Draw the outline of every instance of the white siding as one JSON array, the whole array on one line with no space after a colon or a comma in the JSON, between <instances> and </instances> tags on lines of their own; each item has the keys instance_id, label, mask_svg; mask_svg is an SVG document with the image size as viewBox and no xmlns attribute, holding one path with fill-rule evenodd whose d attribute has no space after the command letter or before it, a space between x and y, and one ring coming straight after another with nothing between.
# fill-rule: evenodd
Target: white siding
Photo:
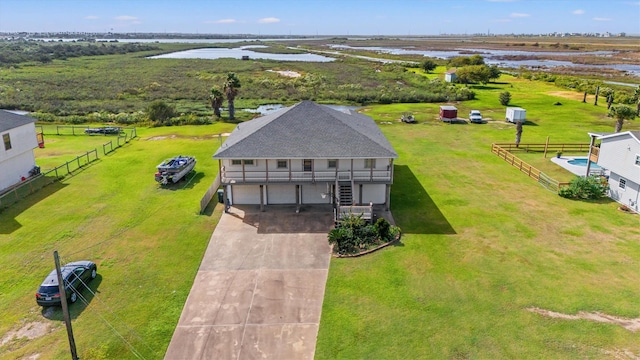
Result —
<instances>
[{"instance_id":1,"label":"white siding","mask_svg":"<svg viewBox=\"0 0 640 360\"><path fill-rule=\"evenodd\" d=\"M385 198L386 184L364 184L362 190L362 203L365 205L371 202L374 204L385 204Z\"/></svg>"},{"instance_id":2,"label":"white siding","mask_svg":"<svg viewBox=\"0 0 640 360\"><path fill-rule=\"evenodd\" d=\"M327 185L324 183L320 184L305 184L301 185L302 191L302 198L301 202L304 204L327 204L331 203L331 199L329 195L322 199L322 194L327 192Z\"/></svg>"},{"instance_id":3,"label":"white siding","mask_svg":"<svg viewBox=\"0 0 640 360\"><path fill-rule=\"evenodd\" d=\"M640 143L629 135L624 136L614 137L602 140L598 162L599 165L625 178L630 179L636 183L640 183L640 166L635 165L636 154L640 154Z\"/></svg>"},{"instance_id":4,"label":"white siding","mask_svg":"<svg viewBox=\"0 0 640 360\"><path fill-rule=\"evenodd\" d=\"M265 200L266 204L296 204L296 186L289 184L270 184L266 185L267 191L267 196Z\"/></svg>"},{"instance_id":5,"label":"white siding","mask_svg":"<svg viewBox=\"0 0 640 360\"><path fill-rule=\"evenodd\" d=\"M33 157L33 149L38 146L36 135L35 124L30 123L11 129L11 130L0 133L0 164L2 164L5 160L13 157L22 156L23 153L30 153ZM11 144L12 148L8 150L5 150L2 135L9 133L10 135Z\"/></svg>"},{"instance_id":6,"label":"white siding","mask_svg":"<svg viewBox=\"0 0 640 360\"><path fill-rule=\"evenodd\" d=\"M615 173L611 173L609 180L609 197L621 204L628 206L636 211L639 211L640 207L638 203L640 200L640 184L637 183L628 178L621 177L627 181L624 189L620 188L620 180L621 176Z\"/></svg>"},{"instance_id":7,"label":"white siding","mask_svg":"<svg viewBox=\"0 0 640 360\"><path fill-rule=\"evenodd\" d=\"M230 201L232 205L237 204L260 204L260 189L259 185L232 185L232 196Z\"/></svg>"},{"instance_id":8,"label":"white siding","mask_svg":"<svg viewBox=\"0 0 640 360\"><path fill-rule=\"evenodd\" d=\"M22 177L29 177L29 171L32 170L35 165L33 150L27 151L4 160L0 164L0 190L5 189L20 182ZM0 143L0 147L4 148L3 144ZM13 138L12 143L13 145Z\"/></svg>"}]
</instances>

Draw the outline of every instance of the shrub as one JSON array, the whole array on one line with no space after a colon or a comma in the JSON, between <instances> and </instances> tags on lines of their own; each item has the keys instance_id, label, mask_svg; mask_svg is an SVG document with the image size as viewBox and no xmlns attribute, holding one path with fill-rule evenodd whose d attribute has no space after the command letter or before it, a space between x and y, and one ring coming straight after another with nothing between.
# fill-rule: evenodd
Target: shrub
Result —
<instances>
[{"instance_id":1,"label":"shrub","mask_svg":"<svg viewBox=\"0 0 640 360\"><path fill-rule=\"evenodd\" d=\"M597 199L605 196L609 188L606 178L598 176L590 176L586 177L576 176L570 183L568 187L561 188L558 193L561 196L565 198L580 199Z\"/></svg>"},{"instance_id":2,"label":"shrub","mask_svg":"<svg viewBox=\"0 0 640 360\"><path fill-rule=\"evenodd\" d=\"M511 94L507 91L503 92L502 91L499 95L499 99L500 103L504 106L506 106L510 103L511 99Z\"/></svg>"},{"instance_id":3,"label":"shrub","mask_svg":"<svg viewBox=\"0 0 640 360\"><path fill-rule=\"evenodd\" d=\"M367 224L361 215L356 215L352 214L342 219L336 228L332 229L328 235L328 240L330 244L334 245L334 251L340 254L351 254L359 252L380 244L393 240L400 232L399 228L390 224L387 220L382 218L378 219L374 225Z\"/></svg>"}]
</instances>

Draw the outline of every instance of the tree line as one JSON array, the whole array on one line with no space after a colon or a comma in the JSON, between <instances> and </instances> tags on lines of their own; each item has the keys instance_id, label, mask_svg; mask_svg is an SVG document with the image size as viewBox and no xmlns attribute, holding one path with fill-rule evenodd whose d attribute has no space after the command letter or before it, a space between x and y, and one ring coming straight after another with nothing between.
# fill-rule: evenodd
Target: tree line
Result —
<instances>
[{"instance_id":1,"label":"tree line","mask_svg":"<svg viewBox=\"0 0 640 360\"><path fill-rule=\"evenodd\" d=\"M114 44L112 43L89 44L69 43L60 43L24 42L16 42L0 41L0 66L4 66L15 65L28 62L35 62L48 63L54 60L63 60L76 57L122 54L161 49L157 46L135 43Z\"/></svg>"}]
</instances>

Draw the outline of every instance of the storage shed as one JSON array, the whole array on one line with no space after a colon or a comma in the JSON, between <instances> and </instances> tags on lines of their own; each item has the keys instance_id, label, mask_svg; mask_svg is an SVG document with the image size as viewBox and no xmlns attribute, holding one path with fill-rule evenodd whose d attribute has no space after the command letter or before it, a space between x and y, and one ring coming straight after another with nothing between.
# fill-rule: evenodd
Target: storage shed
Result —
<instances>
[{"instance_id":1,"label":"storage shed","mask_svg":"<svg viewBox=\"0 0 640 360\"><path fill-rule=\"evenodd\" d=\"M457 119L457 108L454 106L440 106L440 109L439 114L440 120L449 122L454 121Z\"/></svg>"},{"instance_id":2,"label":"storage shed","mask_svg":"<svg viewBox=\"0 0 640 360\"><path fill-rule=\"evenodd\" d=\"M454 83L457 77L456 72L457 69L453 68L455 69L450 69L446 71L445 76L445 82Z\"/></svg>"}]
</instances>

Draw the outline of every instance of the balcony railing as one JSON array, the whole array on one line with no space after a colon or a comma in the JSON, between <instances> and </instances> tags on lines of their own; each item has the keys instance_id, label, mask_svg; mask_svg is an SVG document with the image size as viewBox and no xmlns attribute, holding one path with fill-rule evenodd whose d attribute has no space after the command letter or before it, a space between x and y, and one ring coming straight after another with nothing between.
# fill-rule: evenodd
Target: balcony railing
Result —
<instances>
[{"instance_id":1,"label":"balcony railing","mask_svg":"<svg viewBox=\"0 0 640 360\"><path fill-rule=\"evenodd\" d=\"M391 182L391 171L387 170L378 170L342 171L338 172L334 171L271 171L267 172L263 171L231 171L223 169L221 173L222 179L222 183L275 183L302 182L322 182L349 181L352 179L357 182Z\"/></svg>"}]
</instances>

